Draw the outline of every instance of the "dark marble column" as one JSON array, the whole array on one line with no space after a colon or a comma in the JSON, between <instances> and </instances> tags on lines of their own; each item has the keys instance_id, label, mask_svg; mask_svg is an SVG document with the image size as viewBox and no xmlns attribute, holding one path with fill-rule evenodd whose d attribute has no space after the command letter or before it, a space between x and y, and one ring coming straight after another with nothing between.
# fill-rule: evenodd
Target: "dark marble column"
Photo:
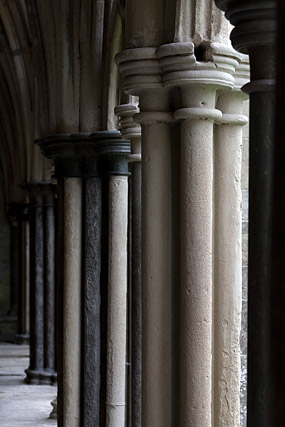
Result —
<instances>
[{"instance_id":1,"label":"dark marble column","mask_svg":"<svg viewBox=\"0 0 285 427\"><path fill-rule=\"evenodd\" d=\"M100 285L101 265L101 245L102 223L102 181L98 165L98 161L95 148L94 156L86 157L84 163L84 195L83 199L84 207L84 295L83 321L84 329L83 346L84 350L83 363L84 374L83 383L83 421L82 426L87 427L94 425L100 425L100 398L101 376L101 303ZM94 141L96 147L96 137L94 134Z\"/></svg>"},{"instance_id":2,"label":"dark marble column","mask_svg":"<svg viewBox=\"0 0 285 427\"><path fill-rule=\"evenodd\" d=\"M284 96L285 98L285 53L284 49L285 33L285 4L284 0L278 0L278 7L277 70L276 111L275 143L274 158L273 201L273 227L272 264L271 312L271 347L272 351L271 358L271 385L270 390L271 398L271 422L270 427L283 427L285 424L285 413L284 409L285 395L285 372L284 368L285 354L285 330L283 326L285 323L285 254L285 167L285 123L284 119L285 109Z\"/></svg>"},{"instance_id":3,"label":"dark marble column","mask_svg":"<svg viewBox=\"0 0 285 427\"><path fill-rule=\"evenodd\" d=\"M275 115L275 49L276 15L276 1L260 0L262 1L244 0L238 2L234 0L216 0L217 6L226 11L226 16L235 27L230 35L234 48L242 52L250 54L251 82L242 89L250 95L250 150L249 181L249 267L248 290L248 415L247 426L252 427L266 427L270 425L270 345L270 308L271 264L272 218L273 138Z\"/></svg>"},{"instance_id":4,"label":"dark marble column","mask_svg":"<svg viewBox=\"0 0 285 427\"><path fill-rule=\"evenodd\" d=\"M106 357L102 342L106 339L101 335L105 329L101 327L102 311L106 311L101 300L102 287L101 270L102 196L101 180L107 160L105 151L107 142L112 150L112 142L122 141L120 132L97 132L93 134L53 135L35 142L41 147L43 155L54 160L55 164L55 174L58 181L58 204L59 208L58 227L58 238L60 239L67 224L62 223L63 214L65 210L64 199L66 180L72 178L82 178L83 189L82 206L83 214L82 218L83 242L82 276L83 280L81 291L82 295L82 330L80 339L82 344L81 369L83 376L81 382L80 411L80 420L76 421L76 425L89 426L98 426L104 424L105 414L101 411L102 405L101 398L105 399L103 389L101 356ZM65 344L59 331L57 338L58 357L57 361L59 390L58 395L58 426L66 426L66 400L68 391L64 390L64 375L66 375L65 360L61 356L65 351ZM64 312L64 270L68 269L67 265L60 267L57 262L57 330L62 331ZM57 259L64 263L64 246L58 243ZM70 344L74 338L70 336ZM79 371L74 375L80 375Z\"/></svg>"}]
</instances>

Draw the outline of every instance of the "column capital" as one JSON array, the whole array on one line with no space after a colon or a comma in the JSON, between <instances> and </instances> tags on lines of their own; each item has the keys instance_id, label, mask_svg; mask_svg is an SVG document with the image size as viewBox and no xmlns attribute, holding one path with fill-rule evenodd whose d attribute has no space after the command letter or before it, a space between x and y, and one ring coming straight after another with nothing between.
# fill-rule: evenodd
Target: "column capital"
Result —
<instances>
[{"instance_id":1,"label":"column capital","mask_svg":"<svg viewBox=\"0 0 285 427\"><path fill-rule=\"evenodd\" d=\"M141 93L149 89L162 89L162 84L161 67L156 54L157 50L155 47L148 47L146 48L137 48L124 50L115 56L115 61L119 69L123 76L123 89L125 93L132 95L140 96Z\"/></svg>"},{"instance_id":2,"label":"column capital","mask_svg":"<svg viewBox=\"0 0 285 427\"><path fill-rule=\"evenodd\" d=\"M249 59L248 55L242 54L240 54L240 60L237 68L236 69L234 76L234 90L239 92L241 88L249 82L250 78L250 72Z\"/></svg>"},{"instance_id":3,"label":"column capital","mask_svg":"<svg viewBox=\"0 0 285 427\"><path fill-rule=\"evenodd\" d=\"M276 0L222 0L215 0L216 5L222 10L225 11L225 16L231 23L235 27L231 34L231 39L234 47L238 50L245 53L252 47L259 46L266 46L274 44L275 40L276 24L277 4Z\"/></svg>"},{"instance_id":4,"label":"column capital","mask_svg":"<svg viewBox=\"0 0 285 427\"><path fill-rule=\"evenodd\" d=\"M49 181L41 181L39 182L28 182L20 184L19 187L23 190L28 192L33 196L35 197L40 196L48 196L56 193L56 185Z\"/></svg>"},{"instance_id":5,"label":"column capital","mask_svg":"<svg viewBox=\"0 0 285 427\"><path fill-rule=\"evenodd\" d=\"M122 138L120 132L116 131L98 131L93 133L67 134L55 134L39 140L36 140L36 144L41 148L42 154L46 157L54 160L55 166L55 175L57 178L62 177L70 177L99 176L102 172L100 162L97 161L99 156L106 156L115 155L127 156L130 152L130 145L129 141Z\"/></svg>"},{"instance_id":6,"label":"column capital","mask_svg":"<svg viewBox=\"0 0 285 427\"><path fill-rule=\"evenodd\" d=\"M7 213L8 217L13 217L19 221L27 221L29 217L29 209L30 205L29 204L24 202L19 202L21 203L13 203L9 204Z\"/></svg>"},{"instance_id":7,"label":"column capital","mask_svg":"<svg viewBox=\"0 0 285 427\"><path fill-rule=\"evenodd\" d=\"M133 120L134 117L139 111L138 105L130 103L131 104L122 104L115 107L115 114L119 117L120 121L120 125L122 136L130 140L131 144L132 153L128 157L129 162L141 162L141 126Z\"/></svg>"},{"instance_id":8,"label":"column capital","mask_svg":"<svg viewBox=\"0 0 285 427\"><path fill-rule=\"evenodd\" d=\"M127 139L137 138L141 138L141 129L139 125L133 121L134 115L138 113L139 109L137 104L122 104L115 107L114 113L119 117L120 121L120 130L123 137Z\"/></svg>"},{"instance_id":9,"label":"column capital","mask_svg":"<svg viewBox=\"0 0 285 427\"><path fill-rule=\"evenodd\" d=\"M225 45L217 43L205 43L200 45L198 50L195 53L194 44L190 42L185 43L173 43L161 46L157 52L162 67L163 77L163 82L164 86L176 86L183 87L191 85L203 85L232 88L234 85L234 74L239 62L239 54L229 47Z\"/></svg>"}]
</instances>

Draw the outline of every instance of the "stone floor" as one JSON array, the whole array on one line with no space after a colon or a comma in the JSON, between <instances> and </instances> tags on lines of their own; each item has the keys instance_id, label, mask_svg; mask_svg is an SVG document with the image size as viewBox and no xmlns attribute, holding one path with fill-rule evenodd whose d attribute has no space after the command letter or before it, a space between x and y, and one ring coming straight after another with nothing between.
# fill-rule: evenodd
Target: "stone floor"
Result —
<instances>
[{"instance_id":1,"label":"stone floor","mask_svg":"<svg viewBox=\"0 0 285 427\"><path fill-rule=\"evenodd\" d=\"M46 427L57 426L57 421L49 419L52 408L50 402L56 397L56 388L52 386L46 386L26 385L24 382L25 375L24 370L28 367L29 359L29 346L25 345L20 345L0 343L0 423L1 427L15 427L19 426L26 427L38 427L36 426Z\"/></svg>"}]
</instances>

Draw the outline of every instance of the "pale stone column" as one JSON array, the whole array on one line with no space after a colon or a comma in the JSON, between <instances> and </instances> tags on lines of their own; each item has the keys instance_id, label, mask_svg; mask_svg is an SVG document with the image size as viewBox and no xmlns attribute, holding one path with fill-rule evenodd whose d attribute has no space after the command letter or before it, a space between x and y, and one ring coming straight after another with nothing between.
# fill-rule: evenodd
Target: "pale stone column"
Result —
<instances>
[{"instance_id":1,"label":"pale stone column","mask_svg":"<svg viewBox=\"0 0 285 427\"><path fill-rule=\"evenodd\" d=\"M104 151L104 154L108 156L109 162L108 171L110 175L109 180L109 243L108 266L108 296L107 319L107 373L106 408L106 426L111 427L125 427L126 377L126 349L127 327L127 239L128 217L128 168L127 155L130 154L130 146L119 141L118 143L110 144L106 143Z\"/></svg>"},{"instance_id":2,"label":"pale stone column","mask_svg":"<svg viewBox=\"0 0 285 427\"><path fill-rule=\"evenodd\" d=\"M63 270L58 265L57 274L57 285L59 289L57 299L58 328L60 332L57 339L59 351L58 359L59 379L58 406L58 426L75 427L101 424L105 415L102 410L101 353L105 359L107 354L102 350L101 337L103 330L100 322L102 309L100 295L102 291L101 276L101 178L108 166L108 156L113 155L119 162L121 154L125 159L130 152L130 143L122 138L118 131L103 131L92 134L52 135L37 142L45 156L55 161L55 175L58 180L58 238L63 240L63 246L58 242L58 256L63 265ZM118 385L125 390L120 366L117 370L120 378ZM116 284L118 278L114 269L112 281ZM120 170L108 168L108 172L115 171L120 176ZM118 256L115 264L120 270L120 260ZM84 234L84 249L82 245L82 230ZM111 166L118 167L114 160ZM122 327L122 333L126 335L126 330ZM102 156L99 163L96 156ZM118 303L115 297L114 307ZM122 151L117 152L119 146ZM111 259L116 259L115 254ZM104 396L104 407L106 400Z\"/></svg>"},{"instance_id":3,"label":"pale stone column","mask_svg":"<svg viewBox=\"0 0 285 427\"><path fill-rule=\"evenodd\" d=\"M142 300L141 277L141 129L140 125L133 121L133 116L139 112L137 104L131 102L127 104L121 104L115 108L115 113L120 117L120 122L121 132L124 138L129 139L131 143L131 155L128 156L131 170L131 222L130 227L131 233L131 282L129 286L131 332L129 332L130 348L130 358L129 413L129 422L133 425L137 427L141 426L141 397L142 375Z\"/></svg>"},{"instance_id":4,"label":"pale stone column","mask_svg":"<svg viewBox=\"0 0 285 427\"><path fill-rule=\"evenodd\" d=\"M224 45L212 44L203 52L205 62L196 62L193 43L177 43L162 46L157 50L164 72L164 84L170 86L179 86L181 90L182 108L175 111L174 118L181 121L181 289L180 308L181 312L180 325L181 330L180 383L180 408L181 426L209 427L213 424L212 413L212 307L213 303L212 292L212 240L213 226L212 222L213 200L213 122L221 119L222 113L215 108L217 89L233 87L234 80L232 75L238 63L235 53Z\"/></svg>"},{"instance_id":5,"label":"pale stone column","mask_svg":"<svg viewBox=\"0 0 285 427\"><path fill-rule=\"evenodd\" d=\"M223 115L214 132L214 225L213 244L214 254L214 287L213 320L214 324L213 349L213 370L214 426L221 427L226 425L239 427L240 423L240 341L242 298L242 217L241 172L242 150L242 128L248 121L247 117L243 115L243 102L246 97L240 89L243 84L247 83L249 76L248 59L240 57L244 61L236 71L234 89L223 91L218 95L217 106Z\"/></svg>"},{"instance_id":6,"label":"pale stone column","mask_svg":"<svg viewBox=\"0 0 285 427\"><path fill-rule=\"evenodd\" d=\"M116 61L124 77L123 88L126 93L140 96L140 113L133 119L142 125L142 426L147 427L170 427L172 422L172 350L171 346L172 340L172 210L171 124L174 118L169 111L168 91L161 86L161 68L156 56L156 48L141 48L125 50L117 55Z\"/></svg>"},{"instance_id":7,"label":"pale stone column","mask_svg":"<svg viewBox=\"0 0 285 427\"><path fill-rule=\"evenodd\" d=\"M80 427L81 368L81 267L82 237L81 233L82 217L82 178L65 178L64 187L64 271L63 314L63 421L63 427Z\"/></svg>"},{"instance_id":8,"label":"pale stone column","mask_svg":"<svg viewBox=\"0 0 285 427\"><path fill-rule=\"evenodd\" d=\"M55 163L55 174L59 182L60 212L58 237L62 239L63 245L58 247L63 253L58 255L62 262L63 266L57 266L57 284L61 289L57 297L57 314L59 318L58 328L62 331L62 336L57 338L59 357L58 369L60 369L59 380L59 417L58 422L61 427L79 427L81 423L81 361L82 317L81 309L82 295L82 178L81 157L78 152L81 140L80 135L53 135L37 142L46 157L54 159Z\"/></svg>"},{"instance_id":9,"label":"pale stone column","mask_svg":"<svg viewBox=\"0 0 285 427\"><path fill-rule=\"evenodd\" d=\"M234 48L249 55L251 71L251 81L242 89L250 95L250 143L249 166L249 264L248 287L248 388L247 392L248 410L247 422L249 427L263 427L271 425L272 417L269 410L271 402L270 381L270 297L271 290L272 216L273 173L274 149L275 103L276 53L275 43L276 29L277 1L273 0L238 2L231 0L215 0L218 7L225 11L226 16L234 27L231 37Z\"/></svg>"}]
</instances>

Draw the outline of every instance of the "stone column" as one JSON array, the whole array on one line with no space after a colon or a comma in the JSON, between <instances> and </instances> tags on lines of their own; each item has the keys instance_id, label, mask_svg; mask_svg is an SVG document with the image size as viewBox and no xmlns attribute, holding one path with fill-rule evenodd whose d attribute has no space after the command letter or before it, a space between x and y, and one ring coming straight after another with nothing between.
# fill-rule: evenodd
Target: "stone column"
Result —
<instances>
[{"instance_id":1,"label":"stone column","mask_svg":"<svg viewBox=\"0 0 285 427\"><path fill-rule=\"evenodd\" d=\"M214 328L213 367L214 426L227 426L240 426L240 345L242 294L242 208L241 181L242 141L242 128L248 121L247 117L243 115L243 103L245 96L239 88L249 80L249 69L246 57L242 57L244 61L236 71L234 89L223 91L218 95L217 108L222 111L222 117L214 131L214 240L213 245L214 253L214 295L213 312Z\"/></svg>"},{"instance_id":2,"label":"stone column","mask_svg":"<svg viewBox=\"0 0 285 427\"><path fill-rule=\"evenodd\" d=\"M10 227L10 289L10 307L8 313L9 316L16 316L18 311L18 300L19 278L19 242L18 211L17 203L9 205L8 215Z\"/></svg>"},{"instance_id":3,"label":"stone column","mask_svg":"<svg viewBox=\"0 0 285 427\"><path fill-rule=\"evenodd\" d=\"M45 292L44 297L44 333L45 337L44 348L45 346L44 361L45 373L41 383L52 384L56 381L56 373L55 324L55 254L55 185L48 185L45 190L44 205L44 256L45 260L44 279Z\"/></svg>"},{"instance_id":4,"label":"stone column","mask_svg":"<svg viewBox=\"0 0 285 427\"><path fill-rule=\"evenodd\" d=\"M82 294L82 177L81 157L79 152L86 137L79 135L72 136L66 135L53 135L37 142L46 157L54 159L55 163L55 174L60 183L60 189L59 196L63 199L59 201L63 206L62 212L62 223L61 236L63 243L62 249L64 254L58 254L63 263L62 270L57 270L57 281L61 276L63 283L57 285L63 287L62 292L58 292L57 302L59 327L62 332L62 337L58 337L58 347L62 354L59 358L60 378L60 385L58 397L59 412L58 425L66 427L79 427L81 422L81 366L82 358L81 354L82 338L82 314L81 310Z\"/></svg>"},{"instance_id":5,"label":"stone column","mask_svg":"<svg viewBox=\"0 0 285 427\"><path fill-rule=\"evenodd\" d=\"M24 203L18 205L18 232L19 246L18 255L19 261L18 270L19 277L18 320L18 331L16 337L16 343L19 344L29 343L29 327L30 323L29 314L29 308L30 304L29 297L30 292L29 273L29 205Z\"/></svg>"},{"instance_id":6,"label":"stone column","mask_svg":"<svg viewBox=\"0 0 285 427\"><path fill-rule=\"evenodd\" d=\"M172 173L171 154L172 150L171 131L172 115L169 111L169 105L168 92L161 86L161 68L157 58L155 48L140 48L123 51L117 55L116 61L124 77L123 90L127 93L140 97L140 113L133 119L142 125L142 426L169 427L172 422L172 347L172 235Z\"/></svg>"},{"instance_id":7,"label":"stone column","mask_svg":"<svg viewBox=\"0 0 285 427\"><path fill-rule=\"evenodd\" d=\"M63 426L74 427L80 427L81 366L81 330L82 326L81 317L81 285L82 241L82 179L78 177L67 177L64 183L64 265L63 318L63 421Z\"/></svg>"},{"instance_id":8,"label":"stone column","mask_svg":"<svg viewBox=\"0 0 285 427\"><path fill-rule=\"evenodd\" d=\"M141 277L141 131L140 126L133 121L133 116L140 111L136 103L129 103L127 104L122 104L115 108L115 112L120 118L121 133L123 137L131 141L131 155L128 156L131 170L131 236L131 282L129 291L131 295L130 310L130 320L131 324L130 339L130 351L131 369L130 388L129 392L130 396L130 412L129 422L134 426L141 427L141 396L142 374L142 300Z\"/></svg>"},{"instance_id":9,"label":"stone column","mask_svg":"<svg viewBox=\"0 0 285 427\"><path fill-rule=\"evenodd\" d=\"M236 2L232 0L216 0L217 6L226 11L226 16L235 27L230 35L233 45L236 49L249 54L251 69L251 82L243 88L246 93L250 94L250 144L249 185L249 267L248 292L248 427L264 427L270 425L270 388L269 384L270 370L270 325L269 321L271 277L271 267L270 260L272 233L271 229L272 221L273 138L275 112L274 108L275 96L275 48L276 26L276 1L246 1Z\"/></svg>"},{"instance_id":10,"label":"stone column","mask_svg":"<svg viewBox=\"0 0 285 427\"><path fill-rule=\"evenodd\" d=\"M180 381L180 408L181 426L208 427L212 426L212 315L213 302L212 293L212 248L213 172L213 122L221 119L223 113L215 108L217 89L232 88L234 80L232 75L238 63L237 58L233 51L225 46L217 44L210 44L203 53L204 62L197 62L194 53L194 45L190 43L178 43L162 46L157 50L164 72L164 84L168 86L179 86L181 90L182 108L175 111L174 118L181 121L181 296L180 303L181 317L180 324L181 332Z\"/></svg>"},{"instance_id":11,"label":"stone column","mask_svg":"<svg viewBox=\"0 0 285 427\"><path fill-rule=\"evenodd\" d=\"M85 273L84 285L85 291L83 308L84 312L84 375L83 426L100 425L100 397L101 375L101 292L100 285L101 263L101 245L102 223L102 180L98 169L97 160L93 157L91 162L89 171L85 179L84 196L85 216L84 220L85 224L85 252L84 256L85 262L84 267Z\"/></svg>"},{"instance_id":12,"label":"stone column","mask_svg":"<svg viewBox=\"0 0 285 427\"><path fill-rule=\"evenodd\" d=\"M30 384L41 384L41 377L44 373L44 238L43 215L43 197L40 183L28 183L21 187L30 193L30 365L26 372L27 373L26 382Z\"/></svg>"},{"instance_id":13,"label":"stone column","mask_svg":"<svg viewBox=\"0 0 285 427\"><path fill-rule=\"evenodd\" d=\"M52 384L56 381L55 362L55 279L54 275L55 263L54 194L55 190L54 185L48 182L41 182L37 183L30 183L20 186L30 193L31 204L30 211L30 227L31 231L30 240L30 284L31 288L30 297L30 319L31 331L30 354L30 366L27 371L27 376L26 381L30 384Z\"/></svg>"},{"instance_id":14,"label":"stone column","mask_svg":"<svg viewBox=\"0 0 285 427\"><path fill-rule=\"evenodd\" d=\"M57 248L64 254L57 254L63 261L63 271L57 270L58 286L63 287L58 293L58 328L62 331L63 337L58 336L58 346L62 353L58 358L59 379L58 408L58 422L60 426L69 427L100 425L105 414L100 413L101 367L100 361L102 349L101 344L101 328L100 324L101 314L100 296L101 290L100 276L101 270L101 177L102 172L101 165L97 161L98 155L104 156L105 145L123 141L117 131L97 132L93 134L53 135L37 142L45 156L54 160L55 164L55 173L59 184L58 203L60 212L59 227L62 231L64 245ZM107 159L102 159L103 166ZM64 278L60 284L60 277Z\"/></svg>"},{"instance_id":15,"label":"stone column","mask_svg":"<svg viewBox=\"0 0 285 427\"><path fill-rule=\"evenodd\" d=\"M107 323L107 382L106 405L106 425L109 427L124 427L125 423L125 409L126 387L125 383L127 319L127 231L128 209L128 165L126 155L124 157L118 150L117 157L115 152L110 159L111 165L109 183L109 263ZM114 158L114 164L111 163Z\"/></svg>"}]
</instances>

